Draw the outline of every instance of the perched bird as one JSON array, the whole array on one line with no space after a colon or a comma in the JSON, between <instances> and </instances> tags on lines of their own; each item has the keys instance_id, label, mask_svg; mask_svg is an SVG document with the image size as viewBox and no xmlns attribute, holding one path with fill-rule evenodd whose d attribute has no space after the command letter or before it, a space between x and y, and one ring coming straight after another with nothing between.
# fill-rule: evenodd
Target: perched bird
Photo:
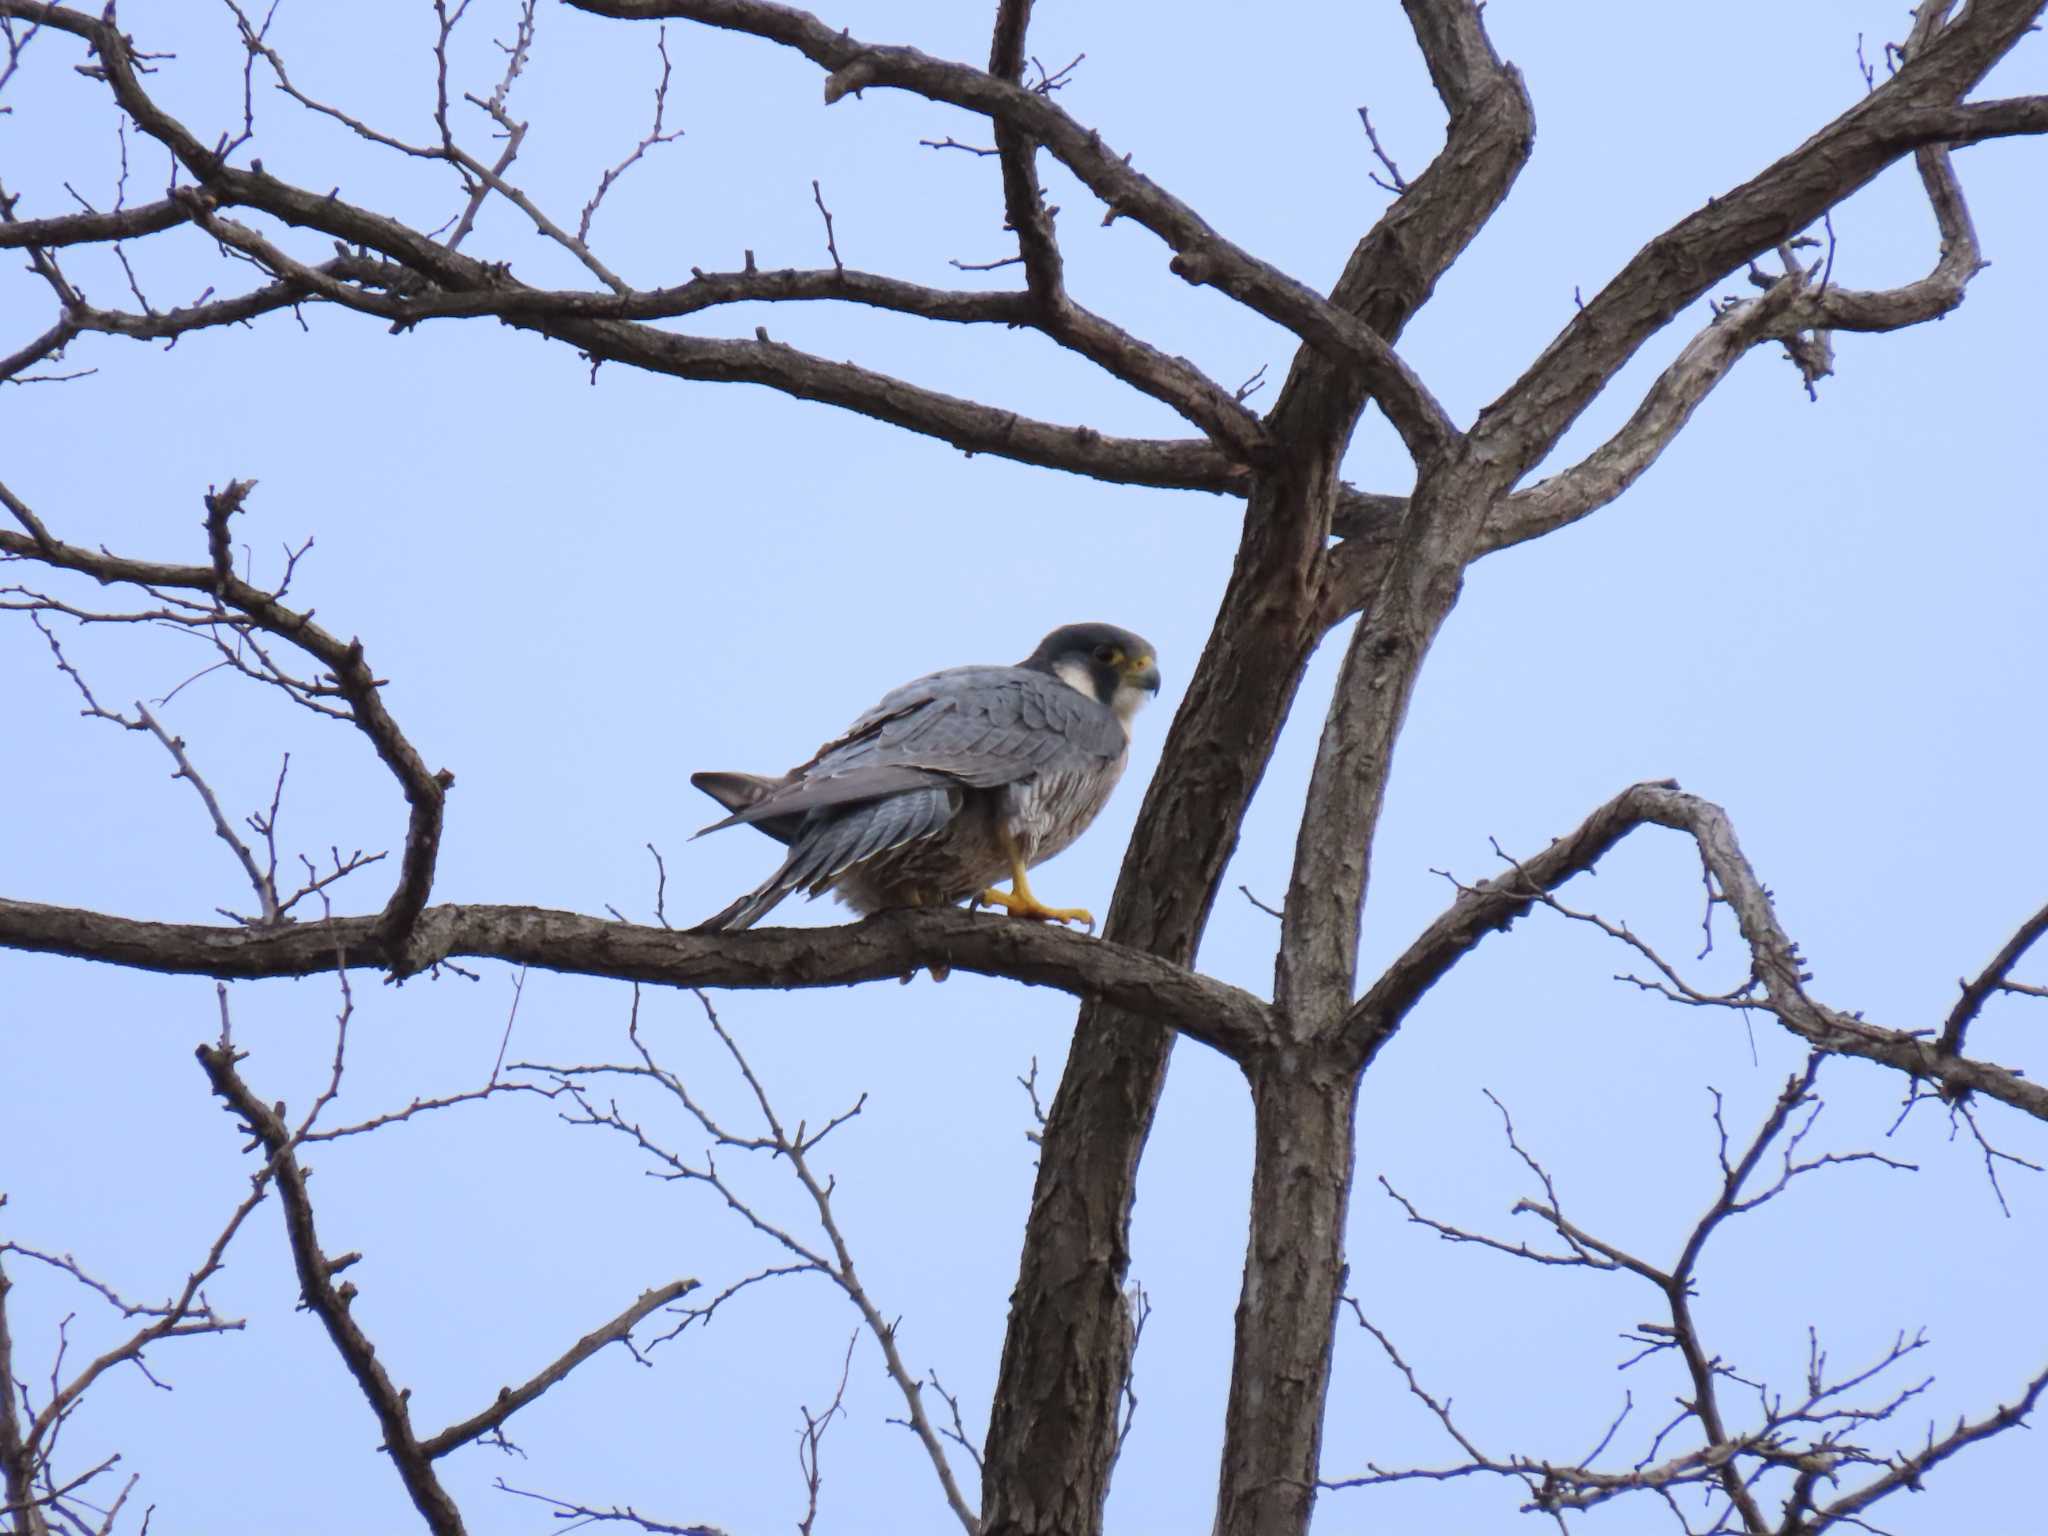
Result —
<instances>
[{"instance_id":1,"label":"perched bird","mask_svg":"<svg viewBox=\"0 0 2048 1536\"><path fill-rule=\"evenodd\" d=\"M691 782L733 813L696 835L747 823L788 846L788 857L767 881L697 927L698 933L747 928L794 891L831 892L862 915L887 908L951 904L972 897L1026 918L1094 923L1088 911L1047 907L1031 892L1026 871L1072 844L1102 808L1125 766L1132 716L1160 687L1150 643L1115 626L1089 622L1057 628L1018 666L965 666L936 672L892 691L808 761L779 779L733 772L698 772ZM990 888L1007 877L1008 893Z\"/></svg>"}]
</instances>

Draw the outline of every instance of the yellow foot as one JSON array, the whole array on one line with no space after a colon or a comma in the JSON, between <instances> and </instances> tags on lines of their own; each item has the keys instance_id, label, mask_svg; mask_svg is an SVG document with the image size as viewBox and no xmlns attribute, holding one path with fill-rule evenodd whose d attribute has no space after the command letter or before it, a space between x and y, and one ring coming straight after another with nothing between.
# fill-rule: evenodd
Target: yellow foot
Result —
<instances>
[{"instance_id":1,"label":"yellow foot","mask_svg":"<svg viewBox=\"0 0 2048 1536\"><path fill-rule=\"evenodd\" d=\"M1092 913L1084 909L1063 909L1048 907L1038 900L1023 881L1013 881L1014 891L1008 893L992 888L983 891L972 901L974 906L987 905L1003 907L1012 917L1041 921L1072 922L1082 924L1092 933L1096 925Z\"/></svg>"}]
</instances>

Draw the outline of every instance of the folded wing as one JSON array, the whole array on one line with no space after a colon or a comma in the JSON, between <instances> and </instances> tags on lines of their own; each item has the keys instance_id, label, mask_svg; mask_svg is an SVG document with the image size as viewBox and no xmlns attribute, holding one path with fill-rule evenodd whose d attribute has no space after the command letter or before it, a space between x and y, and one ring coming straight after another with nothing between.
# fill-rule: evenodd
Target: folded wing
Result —
<instances>
[{"instance_id":1,"label":"folded wing","mask_svg":"<svg viewBox=\"0 0 2048 1536\"><path fill-rule=\"evenodd\" d=\"M1045 674L1011 667L967 667L936 673L894 691L810 760L779 781L731 773L694 774L693 782L733 813L703 831L749 823L790 846L788 860L767 882L700 926L705 931L747 927L797 888L821 891L853 865L918 839L943 835L965 801L965 791L990 789L1120 756L1126 746L1122 729L1110 710Z\"/></svg>"}]
</instances>

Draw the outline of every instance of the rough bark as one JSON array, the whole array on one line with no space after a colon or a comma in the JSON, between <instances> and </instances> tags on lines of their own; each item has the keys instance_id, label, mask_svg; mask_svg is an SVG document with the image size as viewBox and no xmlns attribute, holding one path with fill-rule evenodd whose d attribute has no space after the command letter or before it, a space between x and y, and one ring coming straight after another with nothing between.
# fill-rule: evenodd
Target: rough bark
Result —
<instances>
[{"instance_id":1,"label":"rough bark","mask_svg":"<svg viewBox=\"0 0 2048 1536\"><path fill-rule=\"evenodd\" d=\"M544 909L509 906L439 906L424 911L407 945L387 939L376 917L358 917L266 927L160 923L0 898L0 947L62 955L154 971L235 979L302 976L353 968L424 967L449 959L486 958L551 970L676 986L779 988L838 986L902 977L934 965L999 975L1115 1002L1142 1019L1165 1022L1231 1056L1242 1055L1264 1038L1265 1005L1249 994L1142 951L1055 927L954 910L883 913L858 923L823 929L762 928L739 934L700 935Z\"/></svg>"},{"instance_id":2,"label":"rough bark","mask_svg":"<svg viewBox=\"0 0 2048 1536\"><path fill-rule=\"evenodd\" d=\"M1170 1058L1172 1031L1115 1005L1090 1003L1081 1012L1066 1070L1049 1113L984 1454L983 1524L986 1536L1082 1536L1099 1531L1114 1458L1117 1406L1131 1357L1123 1288L1129 1265L1128 1229L1138 1164ZM1318 638L1315 595L1333 492L1328 476L1306 484L1277 474L1254 490L1235 567L1212 634L1163 749L1161 770L1148 791L1105 926L1106 938L1190 966L1242 822Z\"/></svg>"},{"instance_id":3,"label":"rough bark","mask_svg":"<svg viewBox=\"0 0 2048 1536\"><path fill-rule=\"evenodd\" d=\"M1236 1345L1226 1417L1216 1531L1234 1536L1288 1536L1306 1529L1315 1501L1331 1356L1331 1335L1346 1276L1344 1234L1354 1159L1354 1121L1360 1075L1335 1054L1283 1047L1247 1066L1255 1114L1255 1159L1244 1284L1236 1315Z\"/></svg>"}]
</instances>

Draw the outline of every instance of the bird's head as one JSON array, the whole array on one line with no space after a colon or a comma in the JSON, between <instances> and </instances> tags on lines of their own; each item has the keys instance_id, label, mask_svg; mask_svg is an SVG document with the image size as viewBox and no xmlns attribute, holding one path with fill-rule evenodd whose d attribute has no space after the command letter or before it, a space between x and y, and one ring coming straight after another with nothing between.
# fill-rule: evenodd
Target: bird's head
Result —
<instances>
[{"instance_id":1,"label":"bird's head","mask_svg":"<svg viewBox=\"0 0 2048 1536\"><path fill-rule=\"evenodd\" d=\"M1161 681L1152 644L1128 631L1102 622L1066 625L1048 634L1022 666L1049 674L1113 710L1127 729L1137 709L1158 692Z\"/></svg>"}]
</instances>

